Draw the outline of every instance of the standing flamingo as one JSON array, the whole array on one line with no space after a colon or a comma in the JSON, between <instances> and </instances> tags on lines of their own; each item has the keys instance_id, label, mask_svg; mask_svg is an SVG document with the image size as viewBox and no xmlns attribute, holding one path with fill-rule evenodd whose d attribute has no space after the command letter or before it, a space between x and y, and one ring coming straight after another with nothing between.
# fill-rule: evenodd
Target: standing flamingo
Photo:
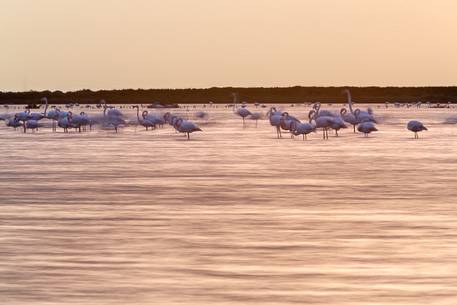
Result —
<instances>
[{"instance_id":1,"label":"standing flamingo","mask_svg":"<svg viewBox=\"0 0 457 305\"><path fill-rule=\"evenodd\" d=\"M313 109L315 110L316 114L316 118L323 116L330 117L335 117L335 115L332 111L323 109L321 109L321 103L318 102L314 104Z\"/></svg>"},{"instance_id":2,"label":"standing flamingo","mask_svg":"<svg viewBox=\"0 0 457 305\"><path fill-rule=\"evenodd\" d=\"M356 133L356 127L358 124L359 123L357 119L353 113L347 113L347 109L346 108L342 108L340 112L342 119L353 126L353 132Z\"/></svg>"},{"instance_id":3,"label":"standing flamingo","mask_svg":"<svg viewBox=\"0 0 457 305\"><path fill-rule=\"evenodd\" d=\"M276 107L271 107L269 111L268 110L267 115L269 119L270 125L276 127L277 135L277 137L278 139L282 137L280 126L281 128L281 125L282 113L275 108Z\"/></svg>"},{"instance_id":4,"label":"standing flamingo","mask_svg":"<svg viewBox=\"0 0 457 305\"><path fill-rule=\"evenodd\" d=\"M316 110L311 110L308 115L311 124L314 119L316 129L317 128L322 128L323 130L323 140L328 139L328 131L332 126L333 121L333 117L327 116L318 116L318 112L314 111Z\"/></svg>"},{"instance_id":5,"label":"standing flamingo","mask_svg":"<svg viewBox=\"0 0 457 305\"><path fill-rule=\"evenodd\" d=\"M345 123L341 117L335 117L333 118L332 119L331 128L336 131L335 132L335 133L338 138L338 131L343 128L347 128L347 125L346 127Z\"/></svg>"},{"instance_id":6,"label":"standing flamingo","mask_svg":"<svg viewBox=\"0 0 457 305\"><path fill-rule=\"evenodd\" d=\"M52 120L52 130L55 131L56 131L56 123L59 119L59 110L55 108L57 107L55 106L51 106L51 110L48 112L47 113L46 117L51 120Z\"/></svg>"},{"instance_id":7,"label":"standing flamingo","mask_svg":"<svg viewBox=\"0 0 457 305\"><path fill-rule=\"evenodd\" d=\"M190 137L190 133L197 131L202 131L197 125L190 121L186 121L181 118L180 118L174 123L175 127L179 132L188 134L187 135L187 138L189 141Z\"/></svg>"},{"instance_id":8,"label":"standing flamingo","mask_svg":"<svg viewBox=\"0 0 457 305\"><path fill-rule=\"evenodd\" d=\"M245 108L245 103L243 104L241 108L237 109L237 101L238 97L236 93L232 93L234 102L233 110L235 114L241 117L243 122L243 129L245 126L245 118L252 114L251 113L248 109Z\"/></svg>"},{"instance_id":9,"label":"standing flamingo","mask_svg":"<svg viewBox=\"0 0 457 305\"><path fill-rule=\"evenodd\" d=\"M48 101L46 97L45 97L41 99L42 104L43 103L45 103L45 108L44 113L29 113L28 118L29 119L33 120L38 121L46 117L47 117Z\"/></svg>"},{"instance_id":10,"label":"standing flamingo","mask_svg":"<svg viewBox=\"0 0 457 305\"><path fill-rule=\"evenodd\" d=\"M255 120L256 124L255 126L257 129L258 124L258 120L262 118L262 114L259 112L254 112L250 115L249 119L254 120Z\"/></svg>"},{"instance_id":11,"label":"standing flamingo","mask_svg":"<svg viewBox=\"0 0 457 305\"><path fill-rule=\"evenodd\" d=\"M373 112L371 108L368 108L367 111L363 111L359 109L357 109L353 110L353 104L351 95L349 90L347 89L343 91L347 94L348 105L351 114L354 115L358 123L358 124L364 122L371 122L376 123L376 121L373 116Z\"/></svg>"},{"instance_id":12,"label":"standing flamingo","mask_svg":"<svg viewBox=\"0 0 457 305\"><path fill-rule=\"evenodd\" d=\"M125 122L122 117L124 115L117 109L115 109L106 105L106 103L104 103L104 110L103 115L108 125L112 125L115 129L116 134L118 131L118 127L125 124Z\"/></svg>"},{"instance_id":13,"label":"standing flamingo","mask_svg":"<svg viewBox=\"0 0 457 305\"><path fill-rule=\"evenodd\" d=\"M315 126L309 123L298 123L295 121L294 120L291 124L291 130L293 134L293 135L297 136L301 134L303 136L303 140L307 139L307 134L311 133L311 132L315 131Z\"/></svg>"},{"instance_id":14,"label":"standing flamingo","mask_svg":"<svg viewBox=\"0 0 457 305\"><path fill-rule=\"evenodd\" d=\"M283 112L281 116L280 125L280 127L284 130L292 131L292 122L299 123L301 123L298 119L294 117L289 115L288 112ZM291 137L293 137L293 133L291 131Z\"/></svg>"},{"instance_id":15,"label":"standing flamingo","mask_svg":"<svg viewBox=\"0 0 457 305\"><path fill-rule=\"evenodd\" d=\"M38 121L33 119L28 119L30 120L26 120L23 125L24 132L25 134L27 129L31 129L34 133L35 130L38 130L39 124L38 126Z\"/></svg>"},{"instance_id":16,"label":"standing flamingo","mask_svg":"<svg viewBox=\"0 0 457 305\"><path fill-rule=\"evenodd\" d=\"M137 119L139 124L146 128L146 130L149 130L150 126L151 128L155 127L154 123L147 119L145 119L145 114L146 116L147 111L143 111L142 116L142 118L140 118L139 113L139 106L133 106L134 110L136 107L137 113Z\"/></svg>"},{"instance_id":17,"label":"standing flamingo","mask_svg":"<svg viewBox=\"0 0 457 305\"><path fill-rule=\"evenodd\" d=\"M375 126L373 122L369 122L369 121L367 122L363 122L358 125L358 131L364 133L364 136L367 137L368 137L368 134L374 131L378 131L378 130Z\"/></svg>"},{"instance_id":18,"label":"standing flamingo","mask_svg":"<svg viewBox=\"0 0 457 305\"><path fill-rule=\"evenodd\" d=\"M415 139L417 139L419 138L418 133L424 130L428 130L423 124L422 122L415 120L411 120L413 121L409 121L407 125L407 129L413 132L414 132Z\"/></svg>"},{"instance_id":19,"label":"standing flamingo","mask_svg":"<svg viewBox=\"0 0 457 305\"><path fill-rule=\"evenodd\" d=\"M70 110L65 116L61 116L58 121L58 123L57 123L59 127L63 128L65 133L69 132L68 131L68 128L71 128L72 126L71 121L72 117L72 113Z\"/></svg>"},{"instance_id":20,"label":"standing flamingo","mask_svg":"<svg viewBox=\"0 0 457 305\"><path fill-rule=\"evenodd\" d=\"M16 131L16 128L21 127L23 123L17 118L17 114L16 116L15 114L14 119L7 119L6 125L9 127L13 127Z\"/></svg>"}]
</instances>

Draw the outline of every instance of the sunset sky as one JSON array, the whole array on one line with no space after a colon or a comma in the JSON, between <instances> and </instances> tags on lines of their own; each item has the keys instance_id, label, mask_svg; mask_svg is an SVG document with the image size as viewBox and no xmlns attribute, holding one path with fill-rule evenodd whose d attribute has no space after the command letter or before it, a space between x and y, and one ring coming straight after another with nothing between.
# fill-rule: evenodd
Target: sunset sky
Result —
<instances>
[{"instance_id":1,"label":"sunset sky","mask_svg":"<svg viewBox=\"0 0 457 305\"><path fill-rule=\"evenodd\" d=\"M172 88L230 86L271 86L394 85L417 86L440 85L457 85L457 0L191 0L1 0L0 19L1 48L0 65L0 90L55 90L131 88Z\"/></svg>"}]
</instances>

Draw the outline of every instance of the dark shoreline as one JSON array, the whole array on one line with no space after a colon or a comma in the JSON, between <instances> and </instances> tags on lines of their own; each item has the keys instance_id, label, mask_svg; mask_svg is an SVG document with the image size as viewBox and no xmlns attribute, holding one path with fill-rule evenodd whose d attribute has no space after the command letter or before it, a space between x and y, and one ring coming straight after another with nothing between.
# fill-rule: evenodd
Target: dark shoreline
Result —
<instances>
[{"instance_id":1,"label":"dark shoreline","mask_svg":"<svg viewBox=\"0 0 457 305\"><path fill-rule=\"evenodd\" d=\"M232 103L232 92L238 93L240 102L279 103L300 103L307 102L342 103L346 102L346 96L341 92L346 88L350 88L354 101L363 103L406 102L413 103L419 101L437 103L457 103L457 86L443 87L305 87L297 86L293 87L279 87L269 88L257 87L253 88L241 87L217 87L202 89L138 89L104 90L95 91L89 90L83 90L67 92L55 91L0 92L0 104L40 104L40 98L47 97L50 104L81 103L98 104L102 98L110 104L150 104L155 102L165 104L207 103L211 102L221 104Z\"/></svg>"}]
</instances>

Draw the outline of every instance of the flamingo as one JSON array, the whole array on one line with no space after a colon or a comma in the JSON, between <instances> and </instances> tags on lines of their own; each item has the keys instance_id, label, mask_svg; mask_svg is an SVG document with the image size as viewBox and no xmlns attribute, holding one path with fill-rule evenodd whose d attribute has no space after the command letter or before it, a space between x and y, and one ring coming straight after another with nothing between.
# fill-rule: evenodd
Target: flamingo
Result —
<instances>
[{"instance_id":1,"label":"flamingo","mask_svg":"<svg viewBox=\"0 0 457 305\"><path fill-rule=\"evenodd\" d=\"M364 133L364 136L367 137L368 137L368 134L374 131L378 131L378 129L376 128L374 123L369 121L367 122L363 122L358 125L358 131Z\"/></svg>"},{"instance_id":2,"label":"flamingo","mask_svg":"<svg viewBox=\"0 0 457 305\"><path fill-rule=\"evenodd\" d=\"M411 120L413 121L409 121L407 125L407 129L413 132L414 132L415 137L413 138L417 139L419 138L418 133L419 132L424 130L428 130L423 124L422 122L415 120Z\"/></svg>"},{"instance_id":3,"label":"flamingo","mask_svg":"<svg viewBox=\"0 0 457 305\"><path fill-rule=\"evenodd\" d=\"M291 126L292 122L301 123L298 119L294 117L289 115L288 112L283 112L281 116L280 125L280 126L283 130L287 130L291 131ZM291 133L291 137L293 137L293 133Z\"/></svg>"},{"instance_id":4,"label":"flamingo","mask_svg":"<svg viewBox=\"0 0 457 305\"><path fill-rule=\"evenodd\" d=\"M140 118L139 113L139 106L133 106L134 110L136 107L137 112L137 116L138 122L139 124L146 128L146 130L149 130L149 127L154 128L155 126L155 124L149 120L144 118L147 113L147 111L143 111L142 116L142 118Z\"/></svg>"},{"instance_id":5,"label":"flamingo","mask_svg":"<svg viewBox=\"0 0 457 305\"><path fill-rule=\"evenodd\" d=\"M47 113L47 118L51 120L52 120L52 130L55 131L56 131L56 122L58 121L59 117L59 111L55 106L51 106L51 110L48 112Z\"/></svg>"},{"instance_id":6,"label":"flamingo","mask_svg":"<svg viewBox=\"0 0 457 305\"><path fill-rule=\"evenodd\" d=\"M296 121L292 121L291 126L291 130L293 134L293 135L297 136L301 134L303 136L303 140L307 139L307 134L311 133L311 132L315 131L315 127L313 124L307 123L297 123Z\"/></svg>"},{"instance_id":7,"label":"flamingo","mask_svg":"<svg viewBox=\"0 0 457 305\"><path fill-rule=\"evenodd\" d=\"M118 126L125 124L125 122L122 118L122 114L118 109L114 109L109 107L104 102L104 110L103 115L108 125L113 125L117 134L118 130ZM107 112L108 109L108 114Z\"/></svg>"},{"instance_id":8,"label":"flamingo","mask_svg":"<svg viewBox=\"0 0 457 305\"><path fill-rule=\"evenodd\" d=\"M267 115L269 119L270 125L276 127L277 135L278 140L281 136L282 138L281 129L280 130L281 123L282 113L275 108L276 107L271 107L269 111L268 110Z\"/></svg>"},{"instance_id":9,"label":"flamingo","mask_svg":"<svg viewBox=\"0 0 457 305\"><path fill-rule=\"evenodd\" d=\"M159 116L154 114L149 114L149 112L147 111L143 111L142 115L143 119L148 120L153 123L153 124L155 128L155 125L163 126L163 123L164 125L166 121L163 116Z\"/></svg>"},{"instance_id":10,"label":"flamingo","mask_svg":"<svg viewBox=\"0 0 457 305\"><path fill-rule=\"evenodd\" d=\"M30 120L25 121L23 125L24 132L25 134L27 129L31 129L33 131L38 130L39 125L37 120L32 119L28 119Z\"/></svg>"},{"instance_id":11,"label":"flamingo","mask_svg":"<svg viewBox=\"0 0 457 305\"><path fill-rule=\"evenodd\" d=\"M67 131L69 130L67 129L72 127L71 119L72 121L72 112L70 111L66 114L68 115L62 116L60 117L57 124L58 124L59 127L63 128L65 133L69 132Z\"/></svg>"},{"instance_id":12,"label":"flamingo","mask_svg":"<svg viewBox=\"0 0 457 305\"><path fill-rule=\"evenodd\" d=\"M318 128L322 128L323 130L323 140L328 139L328 129L332 127L333 121L334 123L333 117L327 116L317 116L318 113L315 110L311 110L308 115L311 124L314 119L315 123L315 127Z\"/></svg>"},{"instance_id":13,"label":"flamingo","mask_svg":"<svg viewBox=\"0 0 457 305\"><path fill-rule=\"evenodd\" d=\"M26 109L25 111L14 114L16 115L14 116L18 119L17 120L24 122L29 118L30 110L31 109Z\"/></svg>"},{"instance_id":14,"label":"flamingo","mask_svg":"<svg viewBox=\"0 0 457 305\"><path fill-rule=\"evenodd\" d=\"M45 108L44 113L29 113L28 118L29 119L33 120L38 121L42 119L48 117L46 116L48 107L48 101L46 97L45 97L41 99L42 104L44 101L45 105Z\"/></svg>"},{"instance_id":15,"label":"flamingo","mask_svg":"<svg viewBox=\"0 0 457 305\"><path fill-rule=\"evenodd\" d=\"M86 128L84 127L92 123L91 122L89 118L85 113L86 112L80 112L80 114L78 115L72 115L71 122L71 124L73 128L78 129L79 132L81 132L81 127Z\"/></svg>"},{"instance_id":16,"label":"flamingo","mask_svg":"<svg viewBox=\"0 0 457 305\"><path fill-rule=\"evenodd\" d=\"M353 132L356 133L356 124L357 126L359 122L358 121L354 114L350 113L347 113L347 109L346 108L342 108L340 112L340 114L343 120L348 123L352 125L353 125Z\"/></svg>"},{"instance_id":17,"label":"flamingo","mask_svg":"<svg viewBox=\"0 0 457 305\"><path fill-rule=\"evenodd\" d=\"M190 138L190 133L197 131L202 131L197 125L190 121L184 120L182 118L178 118L180 119L177 119L174 125L178 132L185 133L187 134L188 141Z\"/></svg>"},{"instance_id":18,"label":"flamingo","mask_svg":"<svg viewBox=\"0 0 457 305\"><path fill-rule=\"evenodd\" d=\"M343 91L347 94L347 96L349 109L351 114L354 115L358 123L359 124L363 122L371 122L376 123L376 121L373 116L373 112L371 108L368 108L367 111L363 111L359 109L357 109L353 110L353 105L351 96L350 91L347 89Z\"/></svg>"},{"instance_id":19,"label":"flamingo","mask_svg":"<svg viewBox=\"0 0 457 305\"><path fill-rule=\"evenodd\" d=\"M332 119L331 128L335 130L336 135L338 138L338 131L343 128L347 128L347 127L344 122L342 118L340 117L335 117Z\"/></svg>"},{"instance_id":20,"label":"flamingo","mask_svg":"<svg viewBox=\"0 0 457 305\"><path fill-rule=\"evenodd\" d=\"M22 126L23 123L18 119L16 115L15 115L14 119L8 119L6 123L7 126L9 127L13 127L15 129L18 127Z\"/></svg>"},{"instance_id":21,"label":"flamingo","mask_svg":"<svg viewBox=\"0 0 457 305\"><path fill-rule=\"evenodd\" d=\"M105 112L108 107L107 114L109 117L113 117L117 116L118 117L122 117L123 115L121 111L111 106L107 106L106 102L105 100L101 100L101 103L105 109Z\"/></svg>"},{"instance_id":22,"label":"flamingo","mask_svg":"<svg viewBox=\"0 0 457 305\"><path fill-rule=\"evenodd\" d=\"M320 117L321 116L331 117L335 117L335 114L332 112L328 110L320 109L321 107L321 103L318 102L314 104L313 108L316 112L316 118Z\"/></svg>"},{"instance_id":23,"label":"flamingo","mask_svg":"<svg viewBox=\"0 0 457 305\"><path fill-rule=\"evenodd\" d=\"M208 114L208 113L203 111L199 111L195 113L195 117L199 119L207 119L209 115Z\"/></svg>"},{"instance_id":24,"label":"flamingo","mask_svg":"<svg viewBox=\"0 0 457 305\"><path fill-rule=\"evenodd\" d=\"M243 122L243 129L245 126L245 118L252 114L251 113L247 108L245 108L246 105L243 101L242 107L238 109L236 108L237 104L237 101L238 97L236 93L232 93L234 102L233 111L234 113L242 118Z\"/></svg>"},{"instance_id":25,"label":"flamingo","mask_svg":"<svg viewBox=\"0 0 457 305\"><path fill-rule=\"evenodd\" d=\"M362 111L359 109L354 110L354 114L357 119L360 123L364 122L368 122L377 123L372 114L374 112L370 109L372 108L368 108L368 111Z\"/></svg>"},{"instance_id":26,"label":"flamingo","mask_svg":"<svg viewBox=\"0 0 457 305\"><path fill-rule=\"evenodd\" d=\"M86 127L88 124L91 131L92 129L93 120L85 113L85 112L81 112L80 115L82 118L82 123L83 131L86 131Z\"/></svg>"},{"instance_id":27,"label":"flamingo","mask_svg":"<svg viewBox=\"0 0 457 305\"><path fill-rule=\"evenodd\" d=\"M252 120L255 120L256 124L255 127L256 125L256 129L258 125L258 120L262 118L262 114L259 112L253 112L249 118Z\"/></svg>"}]
</instances>

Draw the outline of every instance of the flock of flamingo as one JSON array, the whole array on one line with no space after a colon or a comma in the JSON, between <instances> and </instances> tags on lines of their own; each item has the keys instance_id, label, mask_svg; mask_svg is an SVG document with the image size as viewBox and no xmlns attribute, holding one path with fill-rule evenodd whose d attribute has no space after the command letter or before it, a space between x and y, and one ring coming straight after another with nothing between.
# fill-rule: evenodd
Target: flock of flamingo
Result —
<instances>
[{"instance_id":1,"label":"flock of flamingo","mask_svg":"<svg viewBox=\"0 0 457 305\"><path fill-rule=\"evenodd\" d=\"M339 129L347 128L346 122L352 126L355 134L356 129L367 137L370 133L378 130L375 125L377 122L374 117L372 109L369 108L365 111L358 109L353 110L353 103L349 90L344 90L348 98L348 103L349 113L346 108L342 108L339 114L329 110L321 109L321 103L314 103L313 108L308 114L309 122L302 122L298 119L287 112L282 112L273 107L268 111L267 116L269 119L270 125L276 127L276 133L278 138L282 138L282 130L287 131L291 134L291 137L302 135L304 141L308 134L322 128L324 141L328 139L329 130L333 130L337 137ZM249 118L258 120L259 113L252 113L244 107L236 109L236 96L234 96L235 101L234 106L234 113L243 118L243 127L245 124L245 118ZM418 132L428 130L421 121L413 120L408 122L407 129L414 132L414 138L418 139Z\"/></svg>"},{"instance_id":2,"label":"flock of flamingo","mask_svg":"<svg viewBox=\"0 0 457 305\"><path fill-rule=\"evenodd\" d=\"M44 113L31 113L29 108L22 112L18 112L11 116L5 116L0 118L6 121L6 126L16 128L22 127L24 134L27 130L36 131L40 126L39 121L43 119L48 119L52 121L52 130L56 131L58 127L62 128L65 133L68 133L69 129L74 129L80 132L87 130L87 126L91 130L93 125L98 124L108 127L114 128L115 132L118 132L119 127L127 124L124 114L118 109L107 105L105 101L101 101L101 107L103 107L103 111L102 115L89 115L84 112L74 115L72 111L64 111L59 108L52 106L50 111L48 111L48 102L46 97L41 100L45 106ZM167 123L173 127L177 132L186 134L188 139L190 139L190 133L201 130L196 124L179 116L172 114L168 112L163 115L155 114L151 114L146 110L139 114L139 106L133 106L137 111L137 116L138 124L143 126L148 130L149 128L154 129L162 126Z\"/></svg>"},{"instance_id":3,"label":"flock of flamingo","mask_svg":"<svg viewBox=\"0 0 457 305\"><path fill-rule=\"evenodd\" d=\"M308 122L303 122L286 112L282 112L273 107L267 112L267 117L271 126L275 127L277 137L281 139L283 131L289 132L292 137L301 135L304 141L310 133L321 129L323 139L329 139L329 131L333 130L337 136L340 129L347 128L347 124L352 125L354 133L359 130L366 138L370 133L378 130L376 126L377 122L370 107L366 111L354 108L349 90L345 90L348 108L342 108L338 114L329 110L321 109L321 103L314 103L308 114ZM47 119L52 121L52 130L57 132L57 127L61 128L67 134L71 128L80 132L86 131L88 127L91 131L93 125L98 124L107 127L112 127L117 133L120 126L126 125L125 115L120 110L108 105L103 101L97 106L103 109L103 113L96 115L89 115L84 112L75 114L70 111L65 111L53 105L48 112L49 107L47 97L40 100L45 106L43 113L38 112L32 113L30 109L10 115L0 116L0 119L6 120L6 125L15 129L21 128L25 134L28 130L35 132L40 126L39 120ZM140 114L140 106L132 106L136 111L137 123L147 130L162 127L167 123L177 131L186 135L190 140L190 134L197 131L202 131L195 123L178 115L167 112L163 114L153 114L145 110ZM261 113L249 111L244 103L237 108L237 97L234 93L233 112L242 118L244 127L246 118L251 119L257 121L263 117ZM418 139L418 133L427 129L421 121L413 120L408 122L407 129L414 132L414 138ZM208 115L205 111L200 111L195 114L196 118L205 119Z\"/></svg>"}]
</instances>

